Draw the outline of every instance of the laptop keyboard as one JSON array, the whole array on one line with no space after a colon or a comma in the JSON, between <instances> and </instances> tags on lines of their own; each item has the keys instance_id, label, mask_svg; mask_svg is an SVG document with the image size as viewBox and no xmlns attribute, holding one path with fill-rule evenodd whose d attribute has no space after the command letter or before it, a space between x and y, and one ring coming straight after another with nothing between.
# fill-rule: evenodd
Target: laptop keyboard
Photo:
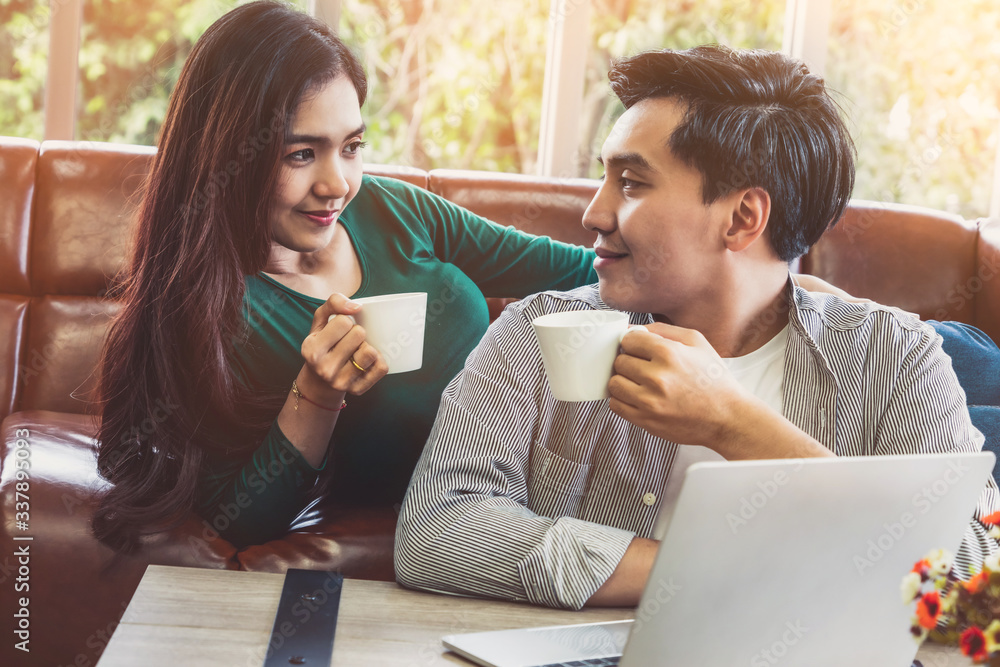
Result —
<instances>
[{"instance_id":1,"label":"laptop keyboard","mask_svg":"<svg viewBox=\"0 0 1000 667\"><path fill-rule=\"evenodd\" d=\"M537 666L540 667L618 667L621 656L615 656L613 657L601 658L555 663Z\"/></svg>"}]
</instances>

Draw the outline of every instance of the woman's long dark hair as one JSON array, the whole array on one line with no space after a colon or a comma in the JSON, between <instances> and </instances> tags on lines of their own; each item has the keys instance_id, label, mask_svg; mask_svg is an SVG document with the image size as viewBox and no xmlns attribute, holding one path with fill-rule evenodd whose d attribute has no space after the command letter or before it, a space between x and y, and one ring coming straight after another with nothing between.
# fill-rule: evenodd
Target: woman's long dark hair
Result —
<instances>
[{"instance_id":1,"label":"woman's long dark hair","mask_svg":"<svg viewBox=\"0 0 1000 667\"><path fill-rule=\"evenodd\" d=\"M279 173L285 128L305 91L345 74L352 82L363 105L367 91L366 79L358 61L325 23L276 2L256 2L236 8L215 22L197 42L173 91L139 209L133 249L120 288L121 309L109 329L99 366L98 407L100 413L98 471L111 485L99 500L91 525L96 537L120 551L133 551L144 535L172 527L192 509L204 455L209 450L232 453L255 448L280 404L267 413L236 379L229 362L229 347L246 334L243 313L244 277L264 269L271 245L269 216Z\"/></svg>"}]
</instances>

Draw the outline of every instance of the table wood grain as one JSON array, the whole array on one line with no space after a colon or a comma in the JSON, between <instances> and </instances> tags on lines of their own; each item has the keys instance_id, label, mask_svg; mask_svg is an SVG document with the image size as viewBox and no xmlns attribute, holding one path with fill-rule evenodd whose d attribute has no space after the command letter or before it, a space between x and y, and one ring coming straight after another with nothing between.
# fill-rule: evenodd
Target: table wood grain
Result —
<instances>
[{"instance_id":1,"label":"table wood grain","mask_svg":"<svg viewBox=\"0 0 1000 667\"><path fill-rule=\"evenodd\" d=\"M279 574L174 567L150 565L99 662L99 667L176 667L260 667L265 659L284 576ZM348 579L344 580L332 666L425 667L472 664L442 649L441 637L447 634L498 629L619 620L633 617L633 609L588 609L578 612L543 608L524 604L441 595L407 590L393 583ZM952 649L926 645L917 656L925 667L967 667L971 663ZM293 615L296 623L308 622L309 608L303 608ZM289 635L294 633L294 623L285 629Z\"/></svg>"},{"instance_id":2,"label":"table wood grain","mask_svg":"<svg viewBox=\"0 0 1000 667\"><path fill-rule=\"evenodd\" d=\"M264 662L284 575L274 574L173 567L150 565L101 658L99 667L134 666L141 655L141 664L152 667L161 665L259 667ZM632 609L590 609L580 612L547 609L530 605L433 594L407 590L393 583L348 579L344 580L332 666L376 665L418 667L469 663L443 650L440 638L446 634L483 630L617 620L633 617ZM309 609L304 608L295 617L297 622L306 618Z\"/></svg>"}]
</instances>

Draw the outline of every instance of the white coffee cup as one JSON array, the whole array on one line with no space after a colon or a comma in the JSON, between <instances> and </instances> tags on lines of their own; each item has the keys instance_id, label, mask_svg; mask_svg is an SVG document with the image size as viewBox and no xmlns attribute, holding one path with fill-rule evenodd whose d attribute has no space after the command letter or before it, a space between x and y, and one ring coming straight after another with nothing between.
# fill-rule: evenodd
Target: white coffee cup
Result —
<instances>
[{"instance_id":1,"label":"white coffee cup","mask_svg":"<svg viewBox=\"0 0 1000 667\"><path fill-rule=\"evenodd\" d=\"M352 316L358 324L365 329L368 343L379 351L388 364L388 374L402 373L421 369L426 317L427 292L383 295L353 299L351 300L362 305L361 311Z\"/></svg>"},{"instance_id":2,"label":"white coffee cup","mask_svg":"<svg viewBox=\"0 0 1000 667\"><path fill-rule=\"evenodd\" d=\"M533 319L532 325L540 346L545 370L552 394L559 401L588 401L608 398L607 386L613 372L613 364L617 355L621 338L628 329L629 317L627 313L615 311L589 310L554 313Z\"/></svg>"}]
</instances>

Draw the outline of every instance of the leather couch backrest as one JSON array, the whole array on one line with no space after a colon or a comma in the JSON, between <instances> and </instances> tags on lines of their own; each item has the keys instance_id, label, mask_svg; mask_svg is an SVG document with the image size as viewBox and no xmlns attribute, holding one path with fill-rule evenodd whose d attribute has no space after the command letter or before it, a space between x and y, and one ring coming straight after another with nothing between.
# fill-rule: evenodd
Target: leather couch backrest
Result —
<instances>
[{"instance_id":1,"label":"leather couch backrest","mask_svg":"<svg viewBox=\"0 0 1000 667\"><path fill-rule=\"evenodd\" d=\"M959 291L968 278L975 263L978 234L976 227L961 218L930 209L854 200L842 219L801 260L801 272L817 275L857 296L892 305L920 315L922 319L955 320L970 322L975 320L973 299L960 296Z\"/></svg>"},{"instance_id":2,"label":"leather couch backrest","mask_svg":"<svg viewBox=\"0 0 1000 667\"><path fill-rule=\"evenodd\" d=\"M0 418L17 409L40 409L86 413L102 338L118 304L105 298L106 291L124 264L138 191L153 154L153 148L81 142L35 142L2 137L0 147L0 326L6 335L0 338ZM800 271L818 275L852 292L931 317L955 319L980 325L996 340L1000 338L1000 281L991 278L1000 273L1000 221L975 225L936 211L856 201L836 228L826 235L800 262ZM400 179L428 189L497 222L569 242L592 245L594 237L579 222L598 185L595 181L451 170L424 171L409 167L366 165L366 172Z\"/></svg>"}]
</instances>

